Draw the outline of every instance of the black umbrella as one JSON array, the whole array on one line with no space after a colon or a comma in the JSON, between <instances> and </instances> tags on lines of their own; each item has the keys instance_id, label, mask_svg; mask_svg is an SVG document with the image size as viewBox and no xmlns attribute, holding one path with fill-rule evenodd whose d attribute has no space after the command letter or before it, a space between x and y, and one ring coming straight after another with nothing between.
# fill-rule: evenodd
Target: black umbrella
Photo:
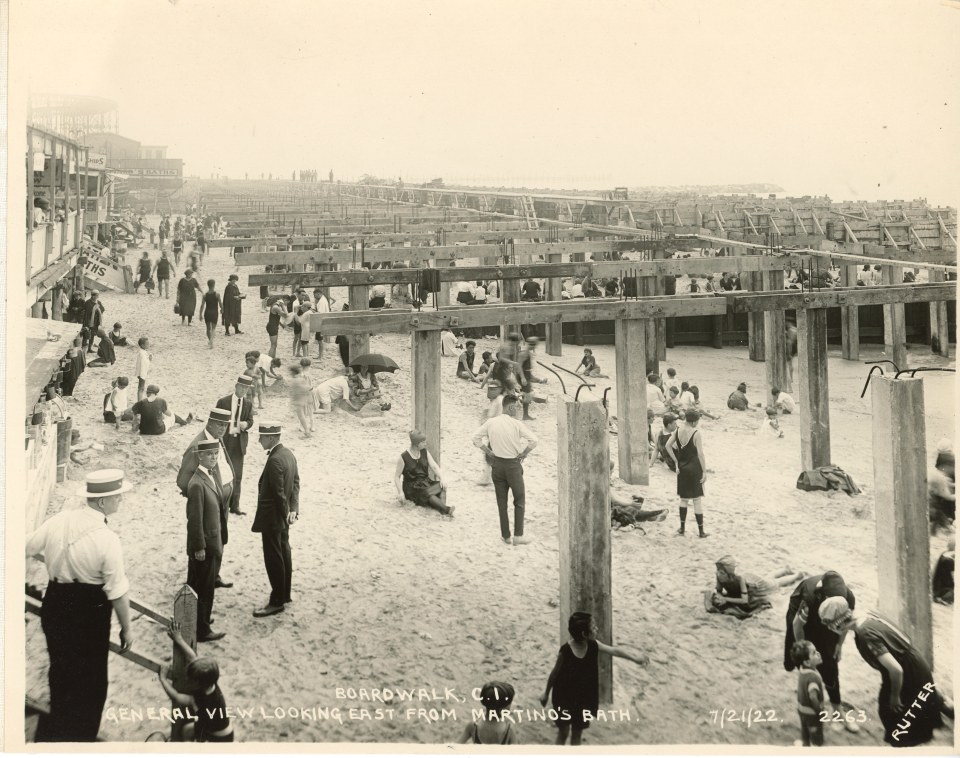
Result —
<instances>
[{"instance_id":1,"label":"black umbrella","mask_svg":"<svg viewBox=\"0 0 960 758\"><path fill-rule=\"evenodd\" d=\"M386 356L379 354L365 354L355 358L349 365L356 371L365 366L371 373L394 372L400 368L394 360Z\"/></svg>"}]
</instances>

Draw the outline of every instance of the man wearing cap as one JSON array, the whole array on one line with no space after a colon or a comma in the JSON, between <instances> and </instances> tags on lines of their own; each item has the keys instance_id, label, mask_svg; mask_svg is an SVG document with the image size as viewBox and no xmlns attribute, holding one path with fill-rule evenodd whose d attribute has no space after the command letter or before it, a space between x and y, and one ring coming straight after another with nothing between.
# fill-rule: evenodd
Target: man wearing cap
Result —
<instances>
[{"instance_id":1,"label":"man wearing cap","mask_svg":"<svg viewBox=\"0 0 960 758\"><path fill-rule=\"evenodd\" d=\"M195 415L191 413L184 419L170 411L165 400L158 397L160 389L157 385L151 384L146 387L146 397L133 405L131 409L133 416L133 430L143 435L157 435L164 434L172 424L185 425L193 421Z\"/></svg>"},{"instance_id":2,"label":"man wearing cap","mask_svg":"<svg viewBox=\"0 0 960 758\"><path fill-rule=\"evenodd\" d=\"M238 275L232 273L229 277L229 281L224 290L223 296L222 315L226 336L230 336L230 327L233 326L236 334L244 334L239 329L242 313L242 301L243 297L237 284L238 279Z\"/></svg>"},{"instance_id":3,"label":"man wearing cap","mask_svg":"<svg viewBox=\"0 0 960 758\"><path fill-rule=\"evenodd\" d=\"M107 525L107 517L117 512L124 493L131 489L120 469L93 471L77 495L86 499L86 506L78 509L65 509L47 520L26 539L26 555L42 557L46 564L49 581L42 604L41 621L49 653L50 714L41 716L36 736L37 742L91 742L96 740L108 688L108 662L112 608L121 624L120 637L121 650L128 651L133 645L128 598L129 584L125 574L120 539Z\"/></svg>"},{"instance_id":4,"label":"man wearing cap","mask_svg":"<svg viewBox=\"0 0 960 758\"><path fill-rule=\"evenodd\" d=\"M786 615L786 630L784 650L784 669L789 672L795 667L789 652L795 641L806 640L812 642L822 657L821 663L817 666L830 700L832 710L842 712L853 707L841 701L838 664L846 631L838 635L824 624L819 614L820 605L829 597L843 597L851 610L855 608L856 600L852 591L848 588L840 574L835 571L828 571L821 575L809 577L801 582L791 594ZM845 722L846 729L851 732L859 732L857 723Z\"/></svg>"},{"instance_id":5,"label":"man wearing cap","mask_svg":"<svg viewBox=\"0 0 960 758\"><path fill-rule=\"evenodd\" d=\"M223 543L221 530L223 503L230 498L219 476L215 471L221 444L218 439L198 441L196 448L198 464L187 486L187 538L188 570L187 583L197 594L197 642L215 641L224 637L224 632L214 633L211 628L211 615L217 578L223 554Z\"/></svg>"},{"instance_id":6,"label":"man wearing cap","mask_svg":"<svg viewBox=\"0 0 960 758\"><path fill-rule=\"evenodd\" d=\"M253 403L250 397L254 379L245 375L240 375L236 381L234 393L219 399L215 407L230 411L230 418L228 430L224 438L224 445L232 464L235 477L233 491L228 511L237 515L246 515L239 507L244 458L248 442L248 430L252 427L254 412Z\"/></svg>"},{"instance_id":7,"label":"man wearing cap","mask_svg":"<svg viewBox=\"0 0 960 758\"><path fill-rule=\"evenodd\" d=\"M293 454L280 443L281 426L277 425L260 424L259 437L261 445L267 452L267 460L259 481L257 508L252 528L253 532L261 534L265 567L271 587L270 599L267 605L254 611L254 616L260 618L283 612L287 603L291 602L292 556L289 540L289 527L298 519L300 485L297 462Z\"/></svg>"}]
</instances>

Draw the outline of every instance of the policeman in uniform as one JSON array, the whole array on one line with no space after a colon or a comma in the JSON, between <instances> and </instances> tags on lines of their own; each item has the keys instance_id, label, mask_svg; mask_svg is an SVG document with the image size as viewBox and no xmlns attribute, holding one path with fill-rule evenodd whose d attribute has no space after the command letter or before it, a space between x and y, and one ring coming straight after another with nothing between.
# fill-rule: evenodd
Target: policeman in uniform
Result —
<instances>
[{"instance_id":1,"label":"policeman in uniform","mask_svg":"<svg viewBox=\"0 0 960 758\"><path fill-rule=\"evenodd\" d=\"M37 742L92 742L96 740L108 689L108 666L111 608L115 611L121 626L120 637L121 648L124 652L132 647L128 593L129 584L125 574L120 539L107 525L107 519L119 509L123 494L133 488L124 479L124 472L116 468L90 473L77 495L86 499L86 505L77 509L65 509L44 522L26 541L26 556L41 556L46 564L49 581L42 603L41 620L49 655L50 715L41 717L36 736Z\"/></svg>"}]
</instances>

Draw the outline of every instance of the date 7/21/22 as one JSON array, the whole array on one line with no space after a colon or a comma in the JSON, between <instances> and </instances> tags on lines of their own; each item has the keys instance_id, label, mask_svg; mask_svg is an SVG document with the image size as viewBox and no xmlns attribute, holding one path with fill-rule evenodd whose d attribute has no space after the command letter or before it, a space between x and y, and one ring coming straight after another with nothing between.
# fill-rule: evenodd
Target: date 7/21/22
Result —
<instances>
[{"instance_id":1,"label":"date 7/21/22","mask_svg":"<svg viewBox=\"0 0 960 758\"><path fill-rule=\"evenodd\" d=\"M780 723L784 721L774 709L743 709L739 711L732 709L717 709L708 711L713 724L719 725L722 730L726 724L737 723L745 724L748 728L755 724L762 723ZM861 710L850 710L845 713L838 711L821 711L820 716L820 723L848 721L863 723L867 718L865 712Z\"/></svg>"}]
</instances>

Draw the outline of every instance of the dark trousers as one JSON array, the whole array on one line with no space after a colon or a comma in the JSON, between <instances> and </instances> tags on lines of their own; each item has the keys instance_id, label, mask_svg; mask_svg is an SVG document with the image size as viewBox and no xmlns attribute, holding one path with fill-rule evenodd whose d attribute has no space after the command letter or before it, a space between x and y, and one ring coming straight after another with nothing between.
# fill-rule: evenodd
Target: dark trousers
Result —
<instances>
[{"instance_id":1,"label":"dark trousers","mask_svg":"<svg viewBox=\"0 0 960 758\"><path fill-rule=\"evenodd\" d=\"M244 460L244 455L240 452L238 447L231 446L225 449L233 466L235 477L232 492L229 503L229 511L235 513L240 510L240 499Z\"/></svg>"},{"instance_id":2,"label":"dark trousers","mask_svg":"<svg viewBox=\"0 0 960 758\"><path fill-rule=\"evenodd\" d=\"M263 531L261 535L265 567L271 587L269 604L275 607L283 606L290 597L292 578L292 555L289 540L289 526L285 523L282 528Z\"/></svg>"},{"instance_id":3,"label":"dark trousers","mask_svg":"<svg viewBox=\"0 0 960 758\"><path fill-rule=\"evenodd\" d=\"M492 476L498 506L501 534L504 539L510 538L511 534L508 513L508 493L512 490L514 501L514 534L518 537L523 536L524 526L525 488L523 476L523 467L519 460L494 457L492 464Z\"/></svg>"},{"instance_id":4,"label":"dark trousers","mask_svg":"<svg viewBox=\"0 0 960 758\"><path fill-rule=\"evenodd\" d=\"M96 740L108 689L108 664L110 625L112 607L100 585L50 582L43 600L41 622L47 642L49 661L50 715L40 717L36 736L36 742L92 742Z\"/></svg>"},{"instance_id":5,"label":"dark trousers","mask_svg":"<svg viewBox=\"0 0 960 758\"><path fill-rule=\"evenodd\" d=\"M205 559L201 561L195 560L192 556L188 558L188 567L187 584L197 593L197 636L202 638L210 634L211 630L210 620L213 606L215 589L215 581L219 571L222 557L213 555L208 552Z\"/></svg>"},{"instance_id":6,"label":"dark trousers","mask_svg":"<svg viewBox=\"0 0 960 758\"><path fill-rule=\"evenodd\" d=\"M839 637L828 630L820 624L808 622L804 629L804 637L811 642L822 656L822 662L817 668L822 677L827 694L831 703L838 704L842 702L840 692L838 663L835 658L836 647ZM784 668L789 671L795 667L787 654L795 640L792 624L799 605L799 599L796 599L796 608L793 597L787 611Z\"/></svg>"}]
</instances>

